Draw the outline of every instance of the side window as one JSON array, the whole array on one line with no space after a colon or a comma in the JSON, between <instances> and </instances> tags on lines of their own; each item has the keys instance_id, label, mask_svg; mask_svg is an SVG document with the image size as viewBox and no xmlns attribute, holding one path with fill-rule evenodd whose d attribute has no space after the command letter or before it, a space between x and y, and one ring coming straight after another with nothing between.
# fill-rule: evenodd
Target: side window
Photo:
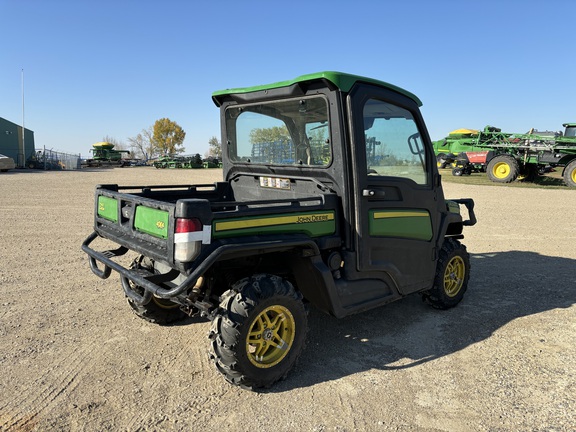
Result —
<instances>
[{"instance_id":1,"label":"side window","mask_svg":"<svg viewBox=\"0 0 576 432\"><path fill-rule=\"evenodd\" d=\"M374 99L370 99L366 103L363 110L367 171L369 176L388 176L408 178L421 185L427 184L426 161L426 156L420 134L413 116L409 111L389 103Z\"/></svg>"}]
</instances>

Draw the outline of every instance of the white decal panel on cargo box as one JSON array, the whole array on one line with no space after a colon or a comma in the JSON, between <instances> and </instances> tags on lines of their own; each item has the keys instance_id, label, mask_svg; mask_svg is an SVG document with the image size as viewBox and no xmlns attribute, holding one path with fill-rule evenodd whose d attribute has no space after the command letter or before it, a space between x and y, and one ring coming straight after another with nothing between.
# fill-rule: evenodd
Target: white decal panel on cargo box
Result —
<instances>
[{"instance_id":1,"label":"white decal panel on cargo box","mask_svg":"<svg viewBox=\"0 0 576 432\"><path fill-rule=\"evenodd\" d=\"M262 187L289 190L291 189L290 180L284 178L264 177L260 177L260 186Z\"/></svg>"}]
</instances>

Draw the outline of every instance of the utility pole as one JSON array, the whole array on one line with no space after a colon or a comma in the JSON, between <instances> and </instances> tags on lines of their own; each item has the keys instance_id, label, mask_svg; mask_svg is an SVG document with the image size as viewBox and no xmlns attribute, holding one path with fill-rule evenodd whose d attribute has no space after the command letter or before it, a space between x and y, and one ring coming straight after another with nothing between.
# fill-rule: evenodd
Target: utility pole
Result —
<instances>
[{"instance_id":1,"label":"utility pole","mask_svg":"<svg viewBox=\"0 0 576 432\"><path fill-rule=\"evenodd\" d=\"M22 150L23 154L22 163L22 167L24 167L26 163L25 137L25 127L24 94L24 71L22 68L21 72L22 94Z\"/></svg>"}]
</instances>

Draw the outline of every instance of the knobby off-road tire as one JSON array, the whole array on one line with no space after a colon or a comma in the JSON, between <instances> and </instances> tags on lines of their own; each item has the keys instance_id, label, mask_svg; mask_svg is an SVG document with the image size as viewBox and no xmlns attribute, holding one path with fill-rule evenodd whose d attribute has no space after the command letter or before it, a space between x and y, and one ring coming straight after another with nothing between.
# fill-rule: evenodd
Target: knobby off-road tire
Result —
<instances>
[{"instance_id":1,"label":"knobby off-road tire","mask_svg":"<svg viewBox=\"0 0 576 432\"><path fill-rule=\"evenodd\" d=\"M129 298L127 298L129 304L135 314L146 321L160 325L166 325L175 323L185 319L189 316L179 308L179 305L165 299L162 299L152 296L149 302L144 305L137 305ZM137 290L141 287L136 287Z\"/></svg>"},{"instance_id":2,"label":"knobby off-road tire","mask_svg":"<svg viewBox=\"0 0 576 432\"><path fill-rule=\"evenodd\" d=\"M462 299L467 289L469 277L470 265L469 256L464 245L454 239L446 238L439 254L433 288L422 293L423 299L429 304L435 308L440 309L448 309L457 305Z\"/></svg>"},{"instance_id":3,"label":"knobby off-road tire","mask_svg":"<svg viewBox=\"0 0 576 432\"><path fill-rule=\"evenodd\" d=\"M138 305L131 299L127 297L128 304L137 316L149 322L161 325L168 325L185 319L189 316L180 309L179 305L168 300L159 298L152 296L149 302L143 305ZM132 263L131 268L144 268L153 271L153 265L148 258L142 256ZM144 294L144 289L130 282L132 289L142 295Z\"/></svg>"},{"instance_id":4,"label":"knobby off-road tire","mask_svg":"<svg viewBox=\"0 0 576 432\"><path fill-rule=\"evenodd\" d=\"M499 155L490 160L487 167L487 175L491 181L501 183L509 183L515 180L519 174L519 166L518 161L511 156L507 155Z\"/></svg>"},{"instance_id":5,"label":"knobby off-road tire","mask_svg":"<svg viewBox=\"0 0 576 432\"><path fill-rule=\"evenodd\" d=\"M304 347L307 330L307 312L302 301L302 297L287 280L271 275L261 274L240 280L228 291L222 295L219 310L212 322L210 333L210 356L216 367L230 383L249 389L269 387L277 381L285 378L298 359Z\"/></svg>"},{"instance_id":6,"label":"knobby off-road tire","mask_svg":"<svg viewBox=\"0 0 576 432\"><path fill-rule=\"evenodd\" d=\"M576 159L572 161L565 167L563 175L564 181L567 186L572 187L576 187Z\"/></svg>"}]
</instances>

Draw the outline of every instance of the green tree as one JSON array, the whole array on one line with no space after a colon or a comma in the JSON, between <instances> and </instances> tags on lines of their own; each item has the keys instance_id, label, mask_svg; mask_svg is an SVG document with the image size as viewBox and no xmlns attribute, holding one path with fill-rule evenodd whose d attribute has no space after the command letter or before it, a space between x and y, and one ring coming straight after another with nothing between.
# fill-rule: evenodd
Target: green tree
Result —
<instances>
[{"instance_id":1,"label":"green tree","mask_svg":"<svg viewBox=\"0 0 576 432\"><path fill-rule=\"evenodd\" d=\"M252 144L270 143L279 142L285 142L290 140L290 136L286 127L287 126L276 126L268 128L258 128L251 130L250 135L250 140Z\"/></svg>"},{"instance_id":2,"label":"green tree","mask_svg":"<svg viewBox=\"0 0 576 432\"><path fill-rule=\"evenodd\" d=\"M222 149L220 141L218 140L216 136L214 136L210 138L208 142L209 146L208 155L215 158L221 159L222 155Z\"/></svg>"},{"instance_id":3,"label":"green tree","mask_svg":"<svg viewBox=\"0 0 576 432\"><path fill-rule=\"evenodd\" d=\"M279 162L289 160L293 157L293 152L292 145L289 133L285 125L266 128L258 128L251 130L249 137L252 144L252 152L251 156L262 162L278 163Z\"/></svg>"},{"instance_id":4,"label":"green tree","mask_svg":"<svg viewBox=\"0 0 576 432\"><path fill-rule=\"evenodd\" d=\"M154 150L159 154L174 154L183 153L185 150L183 143L186 134L184 130L176 123L167 118L163 118L156 121L153 127L153 142Z\"/></svg>"},{"instance_id":5,"label":"green tree","mask_svg":"<svg viewBox=\"0 0 576 432\"><path fill-rule=\"evenodd\" d=\"M313 129L309 134L309 141L311 148L312 154L316 162L321 164L326 165L330 162L331 154L331 148L330 143L327 136L327 127Z\"/></svg>"}]
</instances>

